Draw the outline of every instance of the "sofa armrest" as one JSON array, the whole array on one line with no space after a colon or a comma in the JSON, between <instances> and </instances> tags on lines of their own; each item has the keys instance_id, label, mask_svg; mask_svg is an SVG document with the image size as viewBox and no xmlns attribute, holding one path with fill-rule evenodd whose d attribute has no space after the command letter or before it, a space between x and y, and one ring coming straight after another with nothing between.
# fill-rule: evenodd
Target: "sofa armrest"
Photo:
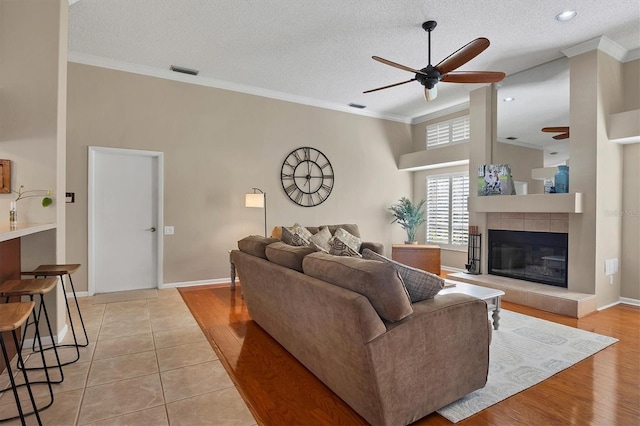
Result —
<instances>
[{"instance_id":1,"label":"sofa armrest","mask_svg":"<svg viewBox=\"0 0 640 426\"><path fill-rule=\"evenodd\" d=\"M414 314L396 323L387 323L388 331L367 344L374 371L376 385L380 398L384 424L408 424L440 408L485 385L489 366L489 347L491 336L486 303L479 299L459 293L444 295L413 304ZM412 412L416 417L402 418Z\"/></svg>"},{"instance_id":2,"label":"sofa armrest","mask_svg":"<svg viewBox=\"0 0 640 426\"><path fill-rule=\"evenodd\" d=\"M376 253L381 254L379 255L384 255L384 246L382 243L370 242L362 242L361 245L360 251L361 253L367 248Z\"/></svg>"}]
</instances>

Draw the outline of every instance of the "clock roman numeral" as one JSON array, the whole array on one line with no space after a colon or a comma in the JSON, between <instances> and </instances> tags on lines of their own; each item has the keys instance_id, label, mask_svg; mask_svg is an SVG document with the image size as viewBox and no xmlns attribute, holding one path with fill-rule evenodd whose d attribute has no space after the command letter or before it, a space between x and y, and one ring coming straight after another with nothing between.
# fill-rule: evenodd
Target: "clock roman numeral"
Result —
<instances>
[{"instance_id":1,"label":"clock roman numeral","mask_svg":"<svg viewBox=\"0 0 640 426\"><path fill-rule=\"evenodd\" d=\"M283 180L292 180L293 178L293 174L288 174L282 173L281 178Z\"/></svg>"},{"instance_id":2,"label":"clock roman numeral","mask_svg":"<svg viewBox=\"0 0 640 426\"><path fill-rule=\"evenodd\" d=\"M310 159L310 148L306 147L304 148L303 149L304 157L304 161L309 161Z\"/></svg>"}]
</instances>

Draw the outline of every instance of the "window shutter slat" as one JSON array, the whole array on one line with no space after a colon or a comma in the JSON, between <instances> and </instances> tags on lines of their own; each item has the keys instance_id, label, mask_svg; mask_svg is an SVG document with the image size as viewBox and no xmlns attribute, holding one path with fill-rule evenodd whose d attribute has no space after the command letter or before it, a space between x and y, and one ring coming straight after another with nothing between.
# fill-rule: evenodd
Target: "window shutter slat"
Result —
<instances>
[{"instance_id":1,"label":"window shutter slat","mask_svg":"<svg viewBox=\"0 0 640 426\"><path fill-rule=\"evenodd\" d=\"M445 145L457 143L469 141L470 118L469 115L439 122L427 126L426 131L426 145L427 149L436 148Z\"/></svg>"},{"instance_id":2,"label":"window shutter slat","mask_svg":"<svg viewBox=\"0 0 640 426\"><path fill-rule=\"evenodd\" d=\"M468 174L454 174L443 176L432 176L427 178L426 187L426 211L427 215L426 228L426 241L432 243L454 245L467 245L468 237L468 222L467 199L469 191L469 181Z\"/></svg>"}]
</instances>

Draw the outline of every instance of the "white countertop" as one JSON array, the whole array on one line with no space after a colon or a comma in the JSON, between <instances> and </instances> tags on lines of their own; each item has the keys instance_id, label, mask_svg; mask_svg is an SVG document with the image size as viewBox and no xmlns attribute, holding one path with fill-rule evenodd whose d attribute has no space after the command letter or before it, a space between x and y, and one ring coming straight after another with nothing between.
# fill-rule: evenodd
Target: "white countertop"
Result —
<instances>
[{"instance_id":1,"label":"white countertop","mask_svg":"<svg viewBox=\"0 0 640 426\"><path fill-rule=\"evenodd\" d=\"M0 222L0 242L9 240L44 231L57 228L56 223L45 223L41 224L27 223L19 223L14 227L10 226L9 222Z\"/></svg>"}]
</instances>

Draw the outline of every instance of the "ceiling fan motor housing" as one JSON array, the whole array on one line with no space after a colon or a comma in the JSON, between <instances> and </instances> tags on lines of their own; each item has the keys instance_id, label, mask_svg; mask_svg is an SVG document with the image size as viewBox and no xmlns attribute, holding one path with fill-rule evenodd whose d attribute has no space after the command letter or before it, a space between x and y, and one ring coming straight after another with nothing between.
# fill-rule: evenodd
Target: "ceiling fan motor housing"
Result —
<instances>
[{"instance_id":1,"label":"ceiling fan motor housing","mask_svg":"<svg viewBox=\"0 0 640 426\"><path fill-rule=\"evenodd\" d=\"M427 89L432 89L439 82L442 77L441 73L437 69L431 65L430 65L420 70L423 74L415 74L415 79Z\"/></svg>"}]
</instances>

